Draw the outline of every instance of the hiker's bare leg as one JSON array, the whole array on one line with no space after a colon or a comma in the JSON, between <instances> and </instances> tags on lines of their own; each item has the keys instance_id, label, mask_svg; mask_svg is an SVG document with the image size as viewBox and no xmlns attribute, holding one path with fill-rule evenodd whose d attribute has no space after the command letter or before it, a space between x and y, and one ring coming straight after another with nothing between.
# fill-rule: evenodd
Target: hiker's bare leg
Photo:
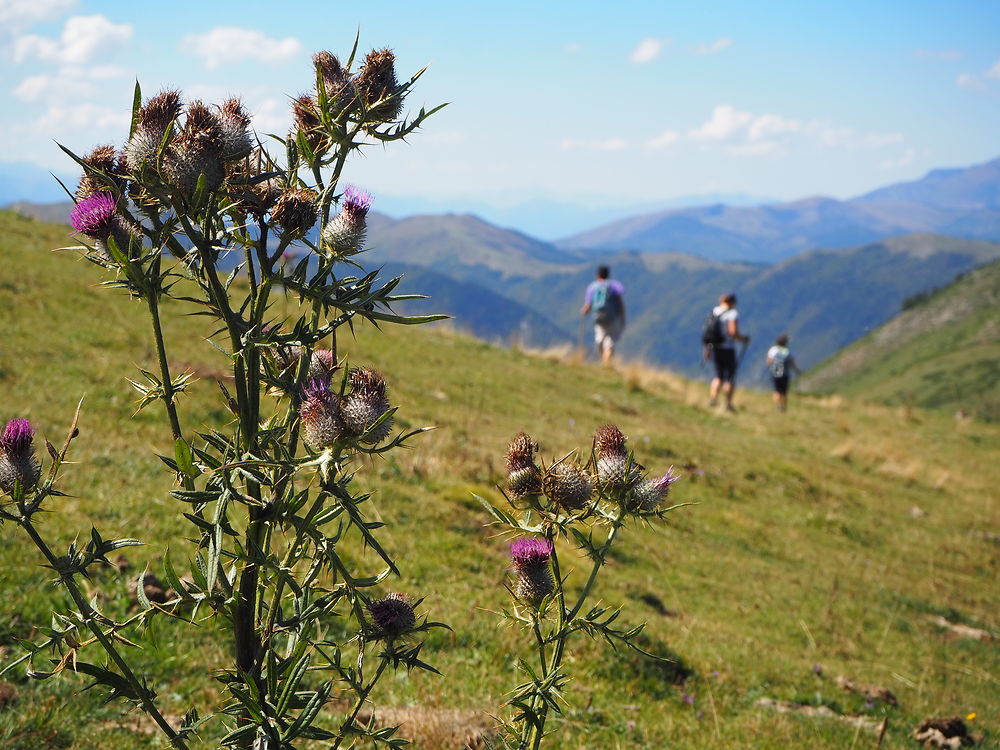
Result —
<instances>
[{"instance_id":1,"label":"hiker's bare leg","mask_svg":"<svg viewBox=\"0 0 1000 750\"><path fill-rule=\"evenodd\" d=\"M721 384L721 380L717 377L712 380L710 387L710 402L713 406L715 402L716 402Z\"/></svg>"},{"instance_id":2,"label":"hiker's bare leg","mask_svg":"<svg viewBox=\"0 0 1000 750\"><path fill-rule=\"evenodd\" d=\"M732 381L728 381L723 384L722 389L725 396L726 404L727 408L731 409L733 405L732 404L734 387Z\"/></svg>"},{"instance_id":3,"label":"hiker's bare leg","mask_svg":"<svg viewBox=\"0 0 1000 750\"><path fill-rule=\"evenodd\" d=\"M609 365L611 361L614 351L613 345L605 345L602 350L602 365Z\"/></svg>"}]
</instances>

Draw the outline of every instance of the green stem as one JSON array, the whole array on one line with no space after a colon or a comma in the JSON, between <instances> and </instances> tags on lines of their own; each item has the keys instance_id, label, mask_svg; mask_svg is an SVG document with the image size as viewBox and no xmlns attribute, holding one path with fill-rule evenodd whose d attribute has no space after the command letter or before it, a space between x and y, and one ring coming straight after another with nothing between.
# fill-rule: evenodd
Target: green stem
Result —
<instances>
[{"instance_id":1,"label":"green stem","mask_svg":"<svg viewBox=\"0 0 1000 750\"><path fill-rule=\"evenodd\" d=\"M356 702L351 712L342 724L337 740L332 746L330 750L336 750L340 747L350 728L371 692L379 680L388 663L386 659L382 659L377 669L375 674L369 682L362 690L359 694Z\"/></svg>"},{"instance_id":2,"label":"green stem","mask_svg":"<svg viewBox=\"0 0 1000 750\"><path fill-rule=\"evenodd\" d=\"M165 348L158 306L158 295L154 292L146 295L147 302L151 319L160 371L160 375L163 393L162 399L169 419L172 435L175 442L182 437L182 433L174 399L174 390Z\"/></svg>"},{"instance_id":3,"label":"green stem","mask_svg":"<svg viewBox=\"0 0 1000 750\"><path fill-rule=\"evenodd\" d=\"M156 707L144 685L138 679L127 663L93 617L93 612L85 597L72 578L60 574L60 580L69 592L89 628L100 643L110 658L117 666L147 713L175 747L181 750L187 750L187 745L166 720ZM58 562L51 550L32 525L29 518L23 518L20 523L52 568L58 571Z\"/></svg>"}]
</instances>

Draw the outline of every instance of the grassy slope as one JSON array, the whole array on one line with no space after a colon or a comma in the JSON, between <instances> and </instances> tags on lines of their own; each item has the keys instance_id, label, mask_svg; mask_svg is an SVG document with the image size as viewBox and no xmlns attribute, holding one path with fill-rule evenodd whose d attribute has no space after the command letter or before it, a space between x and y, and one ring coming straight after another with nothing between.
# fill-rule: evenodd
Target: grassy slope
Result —
<instances>
[{"instance_id":1,"label":"grassy slope","mask_svg":"<svg viewBox=\"0 0 1000 750\"><path fill-rule=\"evenodd\" d=\"M512 662L526 642L488 613L505 606L506 543L482 526L487 518L470 493L497 496L505 442L522 428L540 440L546 457L589 443L593 427L614 420L630 437L639 459L651 468L685 467L673 498L700 504L679 510L664 528L631 530L598 588L604 603L624 603L623 621L648 623L649 647L674 654L695 672L683 689L695 702L687 704L667 673L628 655L578 640L562 733L550 747L843 748L855 742L855 729L840 722L770 713L753 705L759 696L823 702L848 710L865 710L862 701L836 689L832 679L839 674L890 688L899 698L885 746L902 746L911 727L924 715L978 712L980 725L994 740L1000 732L997 646L951 637L929 621L936 614L997 632L1000 512L996 498L1000 465L985 458L1000 449L1000 432L995 426L831 398L795 398L787 415L774 413L765 395L745 394L742 412L732 418L703 409L704 386L637 368L611 371L503 350L440 331L363 331L349 347L353 359L385 370L404 423L441 425L410 450L359 469L359 481L376 490L379 513L388 524L386 543L401 561L404 578L391 588L425 596L428 613L453 625L454 635L434 637L425 654L445 676L399 676L377 697L385 704L494 710L517 678ZM129 421L133 400L121 378L152 362L140 306L94 286L94 269L43 250L65 242L65 230L0 215L0 303L3 337L0 349L0 416L27 415L56 441L82 391L88 393L78 460L65 488L77 496L53 503L46 530L63 546L95 522L106 534L140 535L151 543L129 556L139 570L169 543L182 553L184 528L165 492L169 479L151 453L167 451L166 428L152 410ZM115 706L102 708L95 694L73 695L81 680L28 681L18 675L19 702L0 711L0 747L151 748L154 741L131 731ZM205 670L224 653L209 622L194 630L163 622L143 638L140 658L174 713L217 693ZM45 622L54 596L34 553L12 527L3 527L0 551L0 636L13 655L32 623ZM218 423L212 374L221 356L197 336L198 318L180 318L180 305L167 325L180 346L171 356L203 373L182 411L188 424ZM126 580L109 572L93 581L111 612L124 611ZM570 585L581 584L582 560L571 573ZM661 615L652 596L675 614Z\"/></svg>"},{"instance_id":2,"label":"grassy slope","mask_svg":"<svg viewBox=\"0 0 1000 750\"><path fill-rule=\"evenodd\" d=\"M809 389L840 392L895 403L909 403L924 407L954 410L961 409L984 418L1000 421L1000 263L994 263L966 275L920 304L902 313L880 328L836 355L808 375Z\"/></svg>"}]
</instances>

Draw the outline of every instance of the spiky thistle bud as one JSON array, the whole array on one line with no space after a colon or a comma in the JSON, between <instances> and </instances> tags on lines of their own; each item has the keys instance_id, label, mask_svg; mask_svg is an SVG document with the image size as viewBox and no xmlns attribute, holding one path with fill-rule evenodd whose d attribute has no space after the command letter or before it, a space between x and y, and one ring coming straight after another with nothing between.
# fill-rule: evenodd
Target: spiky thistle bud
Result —
<instances>
[{"instance_id":1,"label":"spiky thistle bud","mask_svg":"<svg viewBox=\"0 0 1000 750\"><path fill-rule=\"evenodd\" d=\"M297 132L302 133L309 147L316 156L322 156L329 148L329 138L322 130L322 122L317 112L318 104L314 98L305 94L298 97L292 101L294 128L289 135L290 139L295 141Z\"/></svg>"},{"instance_id":2,"label":"spiky thistle bud","mask_svg":"<svg viewBox=\"0 0 1000 750\"><path fill-rule=\"evenodd\" d=\"M397 593L390 593L384 598L372 601L366 606L372 619L370 626L371 636L376 639L392 640L401 636L413 629L416 624L416 617L413 607L405 595Z\"/></svg>"},{"instance_id":3,"label":"spiky thistle bud","mask_svg":"<svg viewBox=\"0 0 1000 750\"><path fill-rule=\"evenodd\" d=\"M147 101L140 109L137 116L136 127L125 148L125 161L129 170L134 173L139 171L146 164L154 165L161 144L167 129L180 113L181 106L180 93L175 90L161 92Z\"/></svg>"},{"instance_id":4,"label":"spiky thistle bud","mask_svg":"<svg viewBox=\"0 0 1000 750\"><path fill-rule=\"evenodd\" d=\"M542 490L542 477L541 472L534 460L534 454L538 449L537 445L525 432L520 432L511 440L505 457L508 476L508 487L511 493L517 498L532 494L540 494Z\"/></svg>"},{"instance_id":5,"label":"spiky thistle bud","mask_svg":"<svg viewBox=\"0 0 1000 750\"><path fill-rule=\"evenodd\" d=\"M374 424L391 408L387 396L387 386L381 374L370 368L360 368L352 371L349 378L351 390L344 400L343 409L344 422L348 429L361 443L376 445L387 437L392 428L393 418L390 416L373 429Z\"/></svg>"},{"instance_id":6,"label":"spiky thistle bud","mask_svg":"<svg viewBox=\"0 0 1000 750\"><path fill-rule=\"evenodd\" d=\"M315 349L311 355L308 370L308 377L310 380L321 379L329 383L333 374L337 368L337 364L334 358L334 353L328 349Z\"/></svg>"},{"instance_id":7,"label":"spiky thistle bud","mask_svg":"<svg viewBox=\"0 0 1000 750\"><path fill-rule=\"evenodd\" d=\"M366 218L373 199L370 194L352 185L348 185L343 193L340 212L328 221L322 232L322 245L334 256L346 256L355 254L361 251L366 233Z\"/></svg>"},{"instance_id":8,"label":"spiky thistle bud","mask_svg":"<svg viewBox=\"0 0 1000 750\"><path fill-rule=\"evenodd\" d=\"M317 221L318 213L315 203L317 192L306 189L286 189L280 196L271 211L271 217L276 222L288 233L296 236L300 236L310 229Z\"/></svg>"},{"instance_id":9,"label":"spiky thistle bud","mask_svg":"<svg viewBox=\"0 0 1000 750\"><path fill-rule=\"evenodd\" d=\"M330 390L329 380L316 379L308 382L303 389L303 395L299 413L305 442L315 450L321 450L332 446L344 435L344 426L339 397Z\"/></svg>"},{"instance_id":10,"label":"spiky thistle bud","mask_svg":"<svg viewBox=\"0 0 1000 750\"><path fill-rule=\"evenodd\" d=\"M554 582L549 563L553 547L550 541L536 538L519 538L511 544L510 552L513 566L518 576L514 591L516 596L522 601L535 606L554 591Z\"/></svg>"},{"instance_id":11,"label":"spiky thistle bud","mask_svg":"<svg viewBox=\"0 0 1000 750\"><path fill-rule=\"evenodd\" d=\"M357 91L348 73L343 67L337 57L328 51L320 51L313 56L314 65L322 78L325 89L325 95L331 112L335 117L353 104L357 96Z\"/></svg>"},{"instance_id":12,"label":"spiky thistle bud","mask_svg":"<svg viewBox=\"0 0 1000 750\"><path fill-rule=\"evenodd\" d=\"M566 459L549 467L543 478L542 484L543 492L558 506L564 510L573 511L583 509L591 499L594 489L594 484L592 476L574 463Z\"/></svg>"},{"instance_id":13,"label":"spiky thistle bud","mask_svg":"<svg viewBox=\"0 0 1000 750\"><path fill-rule=\"evenodd\" d=\"M635 506L644 511L653 511L667 498L671 485L680 479L680 475L674 473L674 468L672 465L662 477L645 479L635 486L634 491Z\"/></svg>"},{"instance_id":14,"label":"spiky thistle bud","mask_svg":"<svg viewBox=\"0 0 1000 750\"><path fill-rule=\"evenodd\" d=\"M79 202L96 193L110 191L114 188L122 189L124 181L121 175L124 170L124 165L121 157L113 145L104 145L95 148L80 160L93 169L85 169L77 188L75 196ZM103 173L112 183L96 175L94 171Z\"/></svg>"},{"instance_id":15,"label":"spiky thistle bud","mask_svg":"<svg viewBox=\"0 0 1000 750\"><path fill-rule=\"evenodd\" d=\"M365 118L368 123L379 124L395 120L399 116L404 98L396 92L399 87L395 70L395 57L393 51L387 48L380 50L372 50L366 57L361 70L355 81L355 85L368 110Z\"/></svg>"},{"instance_id":16,"label":"spiky thistle bud","mask_svg":"<svg viewBox=\"0 0 1000 750\"><path fill-rule=\"evenodd\" d=\"M20 483L22 489L26 490L35 486L40 475L40 466L34 455L32 443L34 430L28 419L16 418L7 422L0 440L0 490L9 494L13 493L16 484Z\"/></svg>"},{"instance_id":17,"label":"spiky thistle bud","mask_svg":"<svg viewBox=\"0 0 1000 750\"><path fill-rule=\"evenodd\" d=\"M222 142L222 159L226 161L242 158L250 154L253 145L249 129L251 119L239 99L232 98L225 101L219 108L218 120L221 128Z\"/></svg>"},{"instance_id":18,"label":"spiky thistle bud","mask_svg":"<svg viewBox=\"0 0 1000 750\"><path fill-rule=\"evenodd\" d=\"M626 438L617 426L610 424L601 427L595 432L594 445L598 475L599 480L612 489L618 489L628 486L638 479L638 469L633 463L631 467L626 447Z\"/></svg>"},{"instance_id":19,"label":"spiky thistle bud","mask_svg":"<svg viewBox=\"0 0 1000 750\"><path fill-rule=\"evenodd\" d=\"M223 128L218 116L200 101L195 101L186 106L184 127L172 141L164 154L163 166L164 178L185 197L190 197L195 192L200 177L204 174L206 190L216 190L222 184L225 174L222 157L224 145Z\"/></svg>"}]
</instances>

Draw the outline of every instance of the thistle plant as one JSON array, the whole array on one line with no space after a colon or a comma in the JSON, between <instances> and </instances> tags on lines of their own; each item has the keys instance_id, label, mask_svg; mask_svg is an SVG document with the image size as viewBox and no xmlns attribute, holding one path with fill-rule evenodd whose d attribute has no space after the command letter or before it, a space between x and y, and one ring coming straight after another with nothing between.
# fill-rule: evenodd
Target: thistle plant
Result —
<instances>
[{"instance_id":1,"label":"thistle plant","mask_svg":"<svg viewBox=\"0 0 1000 750\"><path fill-rule=\"evenodd\" d=\"M357 65L357 44L344 64L329 51L316 54L310 91L292 101L292 132L267 139L279 148L272 154L250 128L251 116L235 98L217 105L185 100L180 91L164 91L146 100L135 88L130 131L122 147L101 146L82 156L63 149L83 169L71 221L83 243L72 248L97 267L106 288L122 290L147 310L156 365L131 381L142 408L160 406L166 414L171 450L162 458L179 514L190 524L191 549L162 558L160 573L173 594L163 603L150 601L144 592L145 570L136 581L137 614L116 622L85 596L81 582L115 550L140 543L134 539L105 540L95 528L88 543L58 555L44 537L39 512L57 512L67 455L76 437L76 415L61 450L45 442L50 461L43 467L34 455L34 428L24 419L11 420L0 438L0 518L18 525L35 544L74 602L6 670L25 663L31 676L42 680L68 670L84 673L116 698L141 708L175 748L187 748L196 733L210 733L224 747L284 750L318 739L330 747L402 744L391 729L377 729L369 703L381 677L394 669L434 669L420 658L422 633L439 625L420 615L421 600L381 590L398 565L377 537L381 523L369 519L370 496L351 489L363 457L397 449L423 430L396 432L389 386L378 371L340 358L336 341L342 326L423 323L441 316L406 317L393 311L393 303L414 297L395 294L398 278L385 281L358 266L372 195L341 183L348 157L364 145L396 142L415 132L436 109L403 119L404 101L423 70L400 84L391 50L373 50ZM129 631L165 614L175 628L209 619L230 641L231 660L210 666L225 695L219 705L189 706L181 724L169 722L150 678L131 667ZM197 424L183 412L183 396L195 383L192 373L175 370L161 320L161 303L168 298L205 322L204 337L227 364L232 385L219 384L219 399L232 419L225 424ZM371 550L378 563L366 570L344 552L353 545Z\"/></svg>"},{"instance_id":2,"label":"thistle plant","mask_svg":"<svg viewBox=\"0 0 1000 750\"><path fill-rule=\"evenodd\" d=\"M510 713L504 722L504 747L536 750L544 740L549 717L560 712L563 693L571 677L565 665L567 651L576 633L603 639L613 646L623 645L656 660L661 658L641 649L638 638L644 626L624 627L617 624L621 609L588 604L600 573L621 531L630 523L654 523L683 504L668 505L670 490L679 477L670 467L661 477L648 477L627 448L625 435L613 424L597 429L588 459L582 464L574 451L545 465L537 460L538 445L523 431L511 439L506 456L507 490L501 489L509 507L502 507L479 498L503 533L516 536L510 547L511 562L510 607L500 613L506 621L524 630L531 644L531 656L519 657L517 665L527 679L515 688L509 700ZM560 567L560 548L572 547L590 560L590 571L581 586L574 585Z\"/></svg>"}]
</instances>

